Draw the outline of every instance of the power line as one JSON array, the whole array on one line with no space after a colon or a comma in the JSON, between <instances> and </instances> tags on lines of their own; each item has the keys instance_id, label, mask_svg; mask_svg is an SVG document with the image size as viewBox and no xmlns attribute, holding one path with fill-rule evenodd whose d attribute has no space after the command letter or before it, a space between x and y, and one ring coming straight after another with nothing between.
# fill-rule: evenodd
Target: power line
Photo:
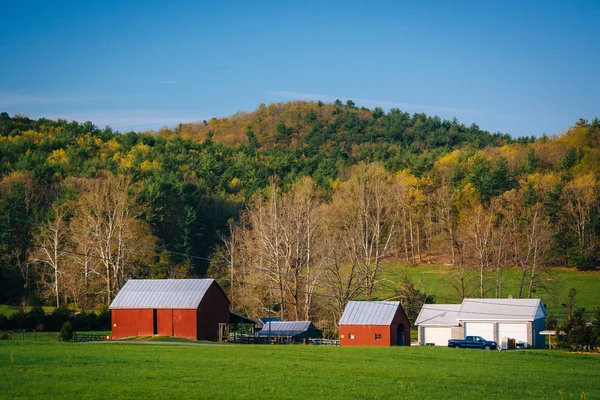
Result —
<instances>
[{"instance_id":1,"label":"power line","mask_svg":"<svg viewBox=\"0 0 600 400\"><path fill-rule=\"evenodd\" d=\"M125 244L134 245L138 248L144 248L158 252L163 252L178 255L189 258L244 268L273 274L275 272L267 268L251 266L245 264L231 263L227 260L218 260L208 257L203 257L180 252L170 251L165 249L143 245L135 242L122 240L115 238L104 237L99 235L76 231L64 228L64 231L72 234L85 236L99 239L104 241L115 240ZM11 221L49 228L56 228L51 225L5 216L0 217ZM60 252L83 256L91 257L114 262L115 260L101 256L75 252L64 249L59 249ZM310 293L305 291L299 291L298 294L324 297L338 299L336 296L315 292ZM224 277L219 279L227 281L242 283L243 284L264 287L263 285L246 282ZM316 278L311 281L335 285L343 284L343 282L337 282L318 278ZM485 301L478 301L485 304L506 306L508 304ZM280 275L298 277L292 272L279 272L276 274ZM512 314L487 313L471 312L477 314L482 314L510 316ZM513 304L510 306L531 308L531 306ZM428 308L435 311L446 311L448 310ZM401 275L387 272L386 274L399 276ZM314 286L318 289L326 289L322 287ZM448 298L438 297L439 298L448 300ZM37 246L43 248L48 248L43 246ZM383 303L386 305L392 305Z\"/></svg>"},{"instance_id":2,"label":"power line","mask_svg":"<svg viewBox=\"0 0 600 400\"><path fill-rule=\"evenodd\" d=\"M65 232L77 235L85 236L105 241L119 241L120 243L133 245L138 248L144 248L160 252L165 252L170 254L179 255L189 258L197 259L205 261L212 261L208 258L167 250L163 248L153 247L130 241L124 240L118 238L102 236L87 232L81 232L66 228L59 228ZM0 217L12 221L23 223L34 226L38 226L55 229L55 227L51 225L12 217L4 215Z\"/></svg>"},{"instance_id":3,"label":"power line","mask_svg":"<svg viewBox=\"0 0 600 400\"><path fill-rule=\"evenodd\" d=\"M50 247L39 245L33 245L30 247L40 248L53 251L56 250L57 252L70 254L88 257L100 259L113 262L116 260L96 255L90 254L82 253L71 251L64 249L55 249Z\"/></svg>"},{"instance_id":4,"label":"power line","mask_svg":"<svg viewBox=\"0 0 600 400\"><path fill-rule=\"evenodd\" d=\"M64 228L63 231L77 235L81 235L98 239L104 241L118 241L124 244L134 245L137 248L143 248L155 251L182 256L188 258L217 263L221 263L233 266L241 267L247 269L253 269L269 273L273 273L273 271L267 268L246 265L246 264L231 263L227 260L217 260L209 257L205 257L188 254L155 247L148 246L134 242L114 238L106 237L99 235L75 231L70 229ZM10 216L0 216L2 218L13 221L28 224L34 226L39 226L54 229L56 228L52 225L40 223L32 221L9 217ZM313 279L313 281L319 281L331 284L337 284L337 282L319 279ZM296 276L293 272L278 272L279 275Z\"/></svg>"}]
</instances>

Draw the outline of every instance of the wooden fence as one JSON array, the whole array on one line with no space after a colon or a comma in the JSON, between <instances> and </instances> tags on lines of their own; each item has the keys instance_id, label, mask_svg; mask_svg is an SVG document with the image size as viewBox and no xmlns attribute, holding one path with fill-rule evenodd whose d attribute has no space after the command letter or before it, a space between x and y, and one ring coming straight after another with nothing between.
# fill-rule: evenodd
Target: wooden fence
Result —
<instances>
[{"instance_id":1,"label":"wooden fence","mask_svg":"<svg viewBox=\"0 0 600 400\"><path fill-rule=\"evenodd\" d=\"M316 345L333 346L337 346L341 345L339 340L325 339L308 339L308 343L311 344Z\"/></svg>"},{"instance_id":2,"label":"wooden fence","mask_svg":"<svg viewBox=\"0 0 600 400\"><path fill-rule=\"evenodd\" d=\"M232 343L245 344L307 344L329 346L339 346L339 340L321 339L305 339L304 341L300 342L293 341L291 337L279 337L275 335L268 337L261 337L249 335L234 335L230 334L229 337L228 342Z\"/></svg>"},{"instance_id":3,"label":"wooden fence","mask_svg":"<svg viewBox=\"0 0 600 400\"><path fill-rule=\"evenodd\" d=\"M73 340L75 342L82 342L99 341L103 341L108 340L108 336L99 334L88 334L74 333Z\"/></svg>"},{"instance_id":4,"label":"wooden fence","mask_svg":"<svg viewBox=\"0 0 600 400\"><path fill-rule=\"evenodd\" d=\"M16 340L27 341L31 340L36 341L41 340L45 341L50 340L59 340L59 334L55 332L41 332L36 330L24 329L18 329L16 330L0 331L0 340Z\"/></svg>"}]
</instances>

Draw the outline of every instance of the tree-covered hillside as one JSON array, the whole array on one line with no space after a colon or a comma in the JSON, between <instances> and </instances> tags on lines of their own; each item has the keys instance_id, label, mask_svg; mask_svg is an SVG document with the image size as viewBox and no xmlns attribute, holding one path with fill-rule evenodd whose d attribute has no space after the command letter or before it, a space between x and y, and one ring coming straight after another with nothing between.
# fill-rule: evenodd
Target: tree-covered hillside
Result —
<instances>
[{"instance_id":1,"label":"tree-covered hillside","mask_svg":"<svg viewBox=\"0 0 600 400\"><path fill-rule=\"evenodd\" d=\"M252 315L258 315L267 303L289 316L324 318L337 312L350 298L370 297L386 259L450 264L463 295L500 296L503 267L520 268L523 272L521 296L527 296L542 286L536 271L554 265L591 269L600 263L599 181L600 171L600 122L579 120L564 136L518 139L435 117L392 110L356 108L353 103L292 102L259 106L254 112L151 132L121 134L92 124L0 115L0 303L43 302L50 304L76 303L85 307L108 302L128 278L202 276L208 273L207 257L226 259L230 264L213 264L209 274L221 278L235 303ZM464 280L466 271L475 271L481 280L474 282Z\"/></svg>"},{"instance_id":2,"label":"tree-covered hillside","mask_svg":"<svg viewBox=\"0 0 600 400\"><path fill-rule=\"evenodd\" d=\"M332 147L340 147L346 152L365 144L381 143L392 144L417 152L442 148L452 149L468 145L476 148L513 142L509 135L494 134L481 130L475 123L468 127L456 120L450 121L417 113L413 115L395 108L386 114L379 106L372 110L364 108L357 108L352 101L347 101L345 105L340 101L332 103L297 101L285 103L262 104L254 111L249 113L239 112L227 118L214 118L207 122L180 125L174 130L162 129L161 134L169 136L174 134L183 137L198 140L210 138L231 146L246 144L270 148L275 147L284 147L305 148L309 153Z\"/></svg>"}]
</instances>

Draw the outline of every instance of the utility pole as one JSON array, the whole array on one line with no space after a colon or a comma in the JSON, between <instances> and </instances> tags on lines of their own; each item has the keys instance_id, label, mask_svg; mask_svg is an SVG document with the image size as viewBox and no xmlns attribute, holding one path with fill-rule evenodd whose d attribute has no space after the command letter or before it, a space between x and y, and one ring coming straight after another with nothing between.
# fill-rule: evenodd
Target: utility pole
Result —
<instances>
[{"instance_id":1,"label":"utility pole","mask_svg":"<svg viewBox=\"0 0 600 400\"><path fill-rule=\"evenodd\" d=\"M270 344L271 340L271 314L272 310L270 306L269 309L269 318L268 325L269 323L268 336L268 341Z\"/></svg>"}]
</instances>

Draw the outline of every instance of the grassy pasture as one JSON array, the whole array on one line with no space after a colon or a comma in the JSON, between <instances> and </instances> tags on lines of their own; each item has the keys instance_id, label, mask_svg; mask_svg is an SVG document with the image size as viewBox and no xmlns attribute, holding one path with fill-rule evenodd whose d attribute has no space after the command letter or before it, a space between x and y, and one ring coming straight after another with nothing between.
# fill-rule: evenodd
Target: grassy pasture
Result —
<instances>
[{"instance_id":1,"label":"grassy pasture","mask_svg":"<svg viewBox=\"0 0 600 400\"><path fill-rule=\"evenodd\" d=\"M0 315L4 315L8 317L17 312L21 308L18 306L6 305L0 305ZM49 306L45 306L41 308L43 308L45 313L51 313L54 311L55 307ZM28 312L30 311L32 307L30 306L26 306L28 307L24 307L24 311Z\"/></svg>"},{"instance_id":2,"label":"grassy pasture","mask_svg":"<svg viewBox=\"0 0 600 400\"><path fill-rule=\"evenodd\" d=\"M566 319L567 309L561 305L568 302L569 288L574 288L578 291L575 300L576 306L586 308L586 312L592 312L594 308L600 306L600 271L586 272L563 268L548 268L540 271L538 287L533 297L540 297L547 306L547 311L561 319ZM410 265L398 263L385 265L379 277L396 283L406 276L422 291L423 287L427 293L436 297L436 303L461 303L457 291L452 285L453 278L452 267L435 265ZM512 268L504 270L502 297L507 297L510 293L517 297L520 275L520 270ZM393 295L392 285L383 281L378 287L377 295L384 299ZM487 273L486 286L489 290L486 297L495 297L495 276L491 270ZM473 297L479 297L478 285L479 281L478 271L473 271L468 275L472 279L471 288Z\"/></svg>"},{"instance_id":3,"label":"grassy pasture","mask_svg":"<svg viewBox=\"0 0 600 400\"><path fill-rule=\"evenodd\" d=\"M547 306L547 311L562 320L567 318L567 309L561 305L568 302L569 288L575 288L577 292L575 303L577 307L584 307L589 316L595 307L600 306L600 271L594 271L586 272L563 268L549 268L540 270L538 287L534 296L542 299ZM398 263L385 264L378 277L381 281L376 286L375 295L381 299L386 299L393 296L393 282L398 282L404 277L408 277L420 290L424 290L429 294L435 296L437 303L461 303L457 290L452 286L453 276L453 267L438 265L417 265ZM503 279L502 297L506 297L510 294L518 295L519 276L520 270L512 268L504 270ZM478 271L472 271L468 274L471 281L470 288L471 296L479 297L478 284L479 280ZM493 271L489 271L486 279L487 297L495 297L495 276ZM19 306L0 305L0 315L10 316L19 310ZM43 307L46 313L53 312L54 306ZM29 311L32 307L25 307L25 311Z\"/></svg>"},{"instance_id":4,"label":"grassy pasture","mask_svg":"<svg viewBox=\"0 0 600 400\"><path fill-rule=\"evenodd\" d=\"M262 398L328 398L385 399L394 398L519 399L523 398L546 399L587 399L600 398L600 354L571 354L560 351L487 351L423 347L417 348L349 348L306 346L256 346L252 345L204 346L116 343L93 344L81 343L2 341L0 345L0 398L44 398L131 399Z\"/></svg>"}]
</instances>

